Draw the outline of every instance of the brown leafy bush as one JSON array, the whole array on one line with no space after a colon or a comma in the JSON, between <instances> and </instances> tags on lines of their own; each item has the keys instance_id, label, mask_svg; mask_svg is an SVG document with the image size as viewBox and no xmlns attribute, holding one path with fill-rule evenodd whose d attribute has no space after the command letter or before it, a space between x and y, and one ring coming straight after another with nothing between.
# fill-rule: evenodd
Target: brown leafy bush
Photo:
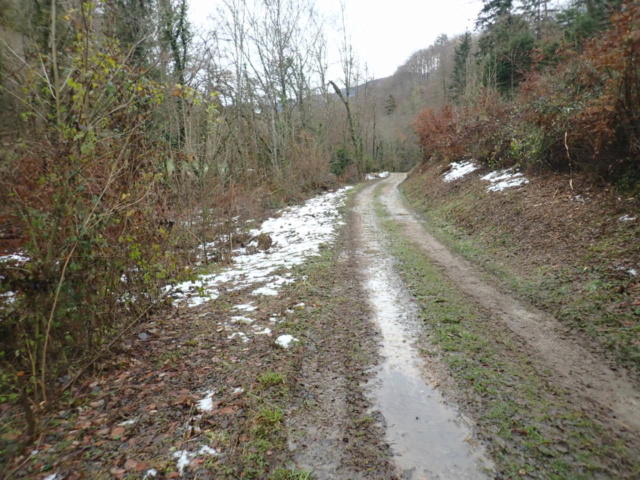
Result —
<instances>
[{"instance_id":1,"label":"brown leafy bush","mask_svg":"<svg viewBox=\"0 0 640 480\"><path fill-rule=\"evenodd\" d=\"M621 12L611 18L611 28L586 44L580 53L567 48L556 51L553 66L541 71L530 71L513 99L507 99L490 90L481 90L472 106L454 109L446 105L439 114L429 109L420 113L414 124L427 158L434 156L454 160L458 158L474 158L486 164L501 164L528 167L587 171L606 180L626 182L631 187L637 183L640 170L640 5L636 2L628 2ZM538 62L535 68L546 63Z\"/></svg>"}]
</instances>

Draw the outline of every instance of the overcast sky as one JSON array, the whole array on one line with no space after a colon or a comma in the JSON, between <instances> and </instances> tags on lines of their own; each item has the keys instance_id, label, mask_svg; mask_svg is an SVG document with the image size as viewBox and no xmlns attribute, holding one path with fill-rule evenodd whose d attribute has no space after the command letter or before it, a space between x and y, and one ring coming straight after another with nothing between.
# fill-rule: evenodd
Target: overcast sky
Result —
<instances>
[{"instance_id":1,"label":"overcast sky","mask_svg":"<svg viewBox=\"0 0 640 480\"><path fill-rule=\"evenodd\" d=\"M362 64L367 63L370 76L377 78L388 76L415 51L430 46L439 34L444 33L450 36L462 33L467 29L473 30L475 20L482 4L480 0L345 0L347 13L347 28L351 35L351 40ZM207 25L206 19L215 12L219 0L190 0L190 16L193 23L201 27ZM316 0L315 5L323 14L339 19L340 11L340 0ZM331 45L329 50L331 62L338 62L337 45Z\"/></svg>"}]
</instances>

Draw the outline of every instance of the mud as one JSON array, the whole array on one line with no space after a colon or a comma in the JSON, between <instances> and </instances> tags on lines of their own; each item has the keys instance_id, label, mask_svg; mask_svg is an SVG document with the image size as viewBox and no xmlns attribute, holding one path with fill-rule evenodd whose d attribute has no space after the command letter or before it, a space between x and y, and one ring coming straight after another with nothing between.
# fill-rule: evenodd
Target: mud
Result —
<instances>
[{"instance_id":1,"label":"mud","mask_svg":"<svg viewBox=\"0 0 640 480\"><path fill-rule=\"evenodd\" d=\"M322 305L322 313L309 319L309 329L305 343L305 353L301 366L296 396L296 404L292 409L287 425L289 431L288 444L296 466L305 471L311 471L314 479L322 480L397 479L393 465L389 461L389 447L384 441L383 425L374 419L369 412L371 404L365 396L362 386L370 376L369 369L378 362L377 343L378 332L370 320L370 312L364 300L365 296L355 262L353 239L353 222L349 221L339 243L336 265L326 278L313 278L314 300L304 299L307 304L316 302Z\"/></svg>"},{"instance_id":2,"label":"mud","mask_svg":"<svg viewBox=\"0 0 640 480\"><path fill-rule=\"evenodd\" d=\"M603 360L589 351L580 344L579 340L563 336L561 327L555 319L533 308L498 290L484 281L479 273L467 262L455 256L443 245L427 232L405 205L398 191L398 186L406 178L406 174L394 174L380 182L383 186L380 199L396 223L401 226L405 235L431 257L468 297L494 318L502 323L513 332L532 353L557 374L557 382L574 393L584 401L624 429L640 432L640 394L630 381L628 373L622 369L614 371L607 366Z\"/></svg>"},{"instance_id":3,"label":"mud","mask_svg":"<svg viewBox=\"0 0 640 480\"><path fill-rule=\"evenodd\" d=\"M365 188L357 197L354 218L358 233L359 252L357 258L373 319L381 333L380 351L383 359L367 389L375 409L381 413L386 423L385 437L391 446L394 462L402 479L474 479L491 478L484 472L491 471L492 465L481 446L472 442L471 422L445 401L439 391L433 386L435 382L414 346L414 340L418 334L417 309L394 269L392 258L384 246L383 235L374 209L373 192L375 184Z\"/></svg>"}]
</instances>

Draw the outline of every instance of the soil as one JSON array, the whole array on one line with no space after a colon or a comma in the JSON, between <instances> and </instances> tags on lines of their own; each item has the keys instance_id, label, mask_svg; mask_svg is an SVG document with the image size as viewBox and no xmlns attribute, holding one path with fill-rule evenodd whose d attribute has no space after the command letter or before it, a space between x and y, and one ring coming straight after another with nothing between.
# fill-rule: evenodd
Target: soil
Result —
<instances>
[{"instance_id":1,"label":"soil","mask_svg":"<svg viewBox=\"0 0 640 480\"><path fill-rule=\"evenodd\" d=\"M346 230L339 244L337 261L326 283L315 285L317 289L327 288L322 295L327 297L324 301L335 305L327 314L315 317L307 339L297 395L297 413L287 422L290 429L289 445L294 454L296 464L303 469L312 471L315 479L354 480L359 479L397 479L395 467L389 460L389 445L384 442L384 426L379 415L369 413L372 406L362 387L371 376L371 369L379 359L378 348L379 332L371 320L371 314L366 302L357 261L357 229L354 222L354 214L350 211Z\"/></svg>"}]
</instances>

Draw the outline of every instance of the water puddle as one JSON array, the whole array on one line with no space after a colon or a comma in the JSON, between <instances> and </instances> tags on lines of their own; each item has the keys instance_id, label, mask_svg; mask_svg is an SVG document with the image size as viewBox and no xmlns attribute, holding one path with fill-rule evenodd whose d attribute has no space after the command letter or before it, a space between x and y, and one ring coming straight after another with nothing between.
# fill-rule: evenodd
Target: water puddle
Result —
<instances>
[{"instance_id":1,"label":"water puddle","mask_svg":"<svg viewBox=\"0 0 640 480\"><path fill-rule=\"evenodd\" d=\"M361 261L363 272L367 280L365 285L375 318L382 334L381 353L384 359L368 389L375 408L381 412L385 419L387 440L391 446L396 464L403 479L413 480L458 479L475 479L491 478L484 472L492 466L481 446L473 444L469 423L451 406L446 404L441 394L430 384L425 367L413 344L417 327L415 308L393 267L393 261L381 243L382 233L377 224L371 190L362 194L358 208L363 222L362 227L363 254Z\"/></svg>"}]
</instances>

